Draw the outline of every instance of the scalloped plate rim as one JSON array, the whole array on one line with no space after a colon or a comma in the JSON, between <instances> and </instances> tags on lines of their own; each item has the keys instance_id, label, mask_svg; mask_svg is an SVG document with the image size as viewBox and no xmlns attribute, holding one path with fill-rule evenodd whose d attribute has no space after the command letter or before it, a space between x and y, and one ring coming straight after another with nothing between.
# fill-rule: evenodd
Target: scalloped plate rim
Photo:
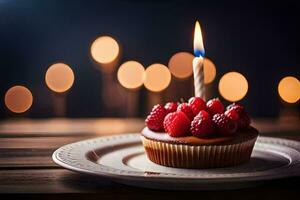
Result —
<instances>
[{"instance_id":1,"label":"scalloped plate rim","mask_svg":"<svg viewBox=\"0 0 300 200\"><path fill-rule=\"evenodd\" d=\"M300 176L300 160L297 160L292 166L295 171L291 170L287 173L280 173L267 176L243 177L235 177L227 178L222 177L208 178L196 177L180 176L176 176L176 174L170 173L174 176L163 175L165 176L152 174L150 175L145 175L141 170L140 175L127 173L123 170L124 173L115 173L104 171L93 171L91 170L73 166L65 162L65 161L58 157L58 153L59 154L63 148L67 148L71 146L81 145L98 140L104 140L108 138L118 140L118 138L129 137L138 137L141 135L138 133L132 133L128 134L123 134L111 136L107 136L90 139L77 142L65 145L56 150L53 154L52 157L55 163L65 168L76 172L93 175L106 177L111 179L117 182L129 185L144 187L138 184L146 180L152 182L158 182L162 183L165 182L169 182L176 183L179 179L182 184L188 183L189 184L197 184L202 183L213 184L233 182L239 182L243 183L257 181L270 180L290 177L293 176ZM259 136L258 143L263 142L267 144L280 145L286 146L289 148L295 149L295 146L299 145L297 152L300 152L300 142L292 140L278 138L268 137ZM93 162L86 159L86 161L93 163ZM132 181L137 181L137 183L133 183Z\"/></svg>"}]
</instances>

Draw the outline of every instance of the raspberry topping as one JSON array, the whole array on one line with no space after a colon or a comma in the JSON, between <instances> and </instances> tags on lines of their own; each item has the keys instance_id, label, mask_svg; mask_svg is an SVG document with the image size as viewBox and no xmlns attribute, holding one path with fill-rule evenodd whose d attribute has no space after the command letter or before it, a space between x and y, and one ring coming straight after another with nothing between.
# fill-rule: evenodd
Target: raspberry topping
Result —
<instances>
[{"instance_id":1,"label":"raspberry topping","mask_svg":"<svg viewBox=\"0 0 300 200\"><path fill-rule=\"evenodd\" d=\"M165 117L164 122L163 121L165 131L171 136L174 137L179 137L186 136L189 134L190 122L189 118L181 111L175 111L177 112L170 113Z\"/></svg>"},{"instance_id":2,"label":"raspberry topping","mask_svg":"<svg viewBox=\"0 0 300 200\"><path fill-rule=\"evenodd\" d=\"M251 120L249 116L245 111L239 118L238 123L238 127L241 129L245 129L249 127L250 126Z\"/></svg>"},{"instance_id":3,"label":"raspberry topping","mask_svg":"<svg viewBox=\"0 0 300 200\"><path fill-rule=\"evenodd\" d=\"M169 102L165 104L164 108L165 108L167 113L175 112L177 109L178 104L174 102Z\"/></svg>"},{"instance_id":4,"label":"raspberry topping","mask_svg":"<svg viewBox=\"0 0 300 200\"><path fill-rule=\"evenodd\" d=\"M235 111L238 115L238 127L239 129L243 129L248 128L251 122L251 120L244 107L238 104L232 103L234 104L232 104L227 107L227 111L229 112L231 111Z\"/></svg>"},{"instance_id":5,"label":"raspberry topping","mask_svg":"<svg viewBox=\"0 0 300 200\"><path fill-rule=\"evenodd\" d=\"M218 133L225 136L233 135L236 131L238 126L237 127L237 122L232 120L225 115L226 114L220 114L218 113L214 115L212 120L214 123Z\"/></svg>"},{"instance_id":6,"label":"raspberry topping","mask_svg":"<svg viewBox=\"0 0 300 200\"><path fill-rule=\"evenodd\" d=\"M177 111L181 111L185 113L186 115L190 120L191 121L193 120L194 116L194 115L193 111L188 103L183 103L179 105L177 109Z\"/></svg>"},{"instance_id":7,"label":"raspberry topping","mask_svg":"<svg viewBox=\"0 0 300 200\"><path fill-rule=\"evenodd\" d=\"M244 129L249 128L251 121L249 116L245 109L242 105L235 103L229 105L224 113L224 106L218 98L212 99L205 103L201 97L191 97L188 103L167 102L164 106L158 104L154 106L152 110L145 120L146 126L153 131L161 131L165 130L171 137L183 137L191 134L196 137L202 138L214 136L217 134L225 136L230 136L236 133L238 129Z\"/></svg>"},{"instance_id":8,"label":"raspberry topping","mask_svg":"<svg viewBox=\"0 0 300 200\"><path fill-rule=\"evenodd\" d=\"M199 137L206 137L211 136L214 130L213 122L211 118L210 114L203 110L199 112L199 113L194 119L191 124L191 132L194 136Z\"/></svg>"},{"instance_id":9,"label":"raspberry topping","mask_svg":"<svg viewBox=\"0 0 300 200\"><path fill-rule=\"evenodd\" d=\"M163 122L165 117L167 113L164 107L159 104L158 104L156 105L155 105L150 113L147 117L145 121L147 127L152 130L155 131L159 131L163 130Z\"/></svg>"},{"instance_id":10,"label":"raspberry topping","mask_svg":"<svg viewBox=\"0 0 300 200\"><path fill-rule=\"evenodd\" d=\"M220 114L224 112L224 107L221 101L217 98L209 100L206 104L207 108L207 110L213 115L218 113Z\"/></svg>"},{"instance_id":11,"label":"raspberry topping","mask_svg":"<svg viewBox=\"0 0 300 200\"><path fill-rule=\"evenodd\" d=\"M229 118L234 121L237 121L239 118L239 114L234 110L226 110L224 114Z\"/></svg>"},{"instance_id":12,"label":"raspberry topping","mask_svg":"<svg viewBox=\"0 0 300 200\"><path fill-rule=\"evenodd\" d=\"M230 104L228 107L227 105L227 110L235 110L239 115L243 113L244 111L245 113L245 110L243 106L239 104L235 103Z\"/></svg>"},{"instance_id":13,"label":"raspberry topping","mask_svg":"<svg viewBox=\"0 0 300 200\"><path fill-rule=\"evenodd\" d=\"M206 104L204 100L202 98L198 97L192 97L188 100L190 101L188 102L193 111L195 117L201 110L206 110Z\"/></svg>"}]
</instances>

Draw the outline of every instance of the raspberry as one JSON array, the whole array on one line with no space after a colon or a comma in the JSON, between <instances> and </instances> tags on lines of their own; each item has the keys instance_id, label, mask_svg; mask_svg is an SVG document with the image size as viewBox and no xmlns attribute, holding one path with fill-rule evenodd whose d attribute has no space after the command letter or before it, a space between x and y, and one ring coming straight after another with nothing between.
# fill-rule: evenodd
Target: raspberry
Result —
<instances>
[{"instance_id":1,"label":"raspberry","mask_svg":"<svg viewBox=\"0 0 300 200\"><path fill-rule=\"evenodd\" d=\"M239 118L238 123L238 127L241 129L245 129L249 127L250 126L251 120L249 116L245 111Z\"/></svg>"},{"instance_id":2,"label":"raspberry","mask_svg":"<svg viewBox=\"0 0 300 200\"><path fill-rule=\"evenodd\" d=\"M206 137L211 136L214 130L213 122L210 116L210 114L203 110L199 112L199 113L194 119L191 124L191 129L190 129L192 134L197 137Z\"/></svg>"},{"instance_id":3,"label":"raspberry","mask_svg":"<svg viewBox=\"0 0 300 200\"><path fill-rule=\"evenodd\" d=\"M206 111L204 110L202 110L197 114L200 115L203 117L207 118L211 118L211 115Z\"/></svg>"},{"instance_id":4,"label":"raspberry","mask_svg":"<svg viewBox=\"0 0 300 200\"><path fill-rule=\"evenodd\" d=\"M227 108L228 111L232 111L232 110L236 112L237 113L239 117L238 118L238 128L240 129L244 129L248 128L251 122L251 120L249 116L242 105L237 104L233 103L234 104L229 105Z\"/></svg>"},{"instance_id":5,"label":"raspberry","mask_svg":"<svg viewBox=\"0 0 300 200\"><path fill-rule=\"evenodd\" d=\"M224 114L229 118L234 121L237 121L239 119L239 115L236 111L232 109L233 110L226 110Z\"/></svg>"},{"instance_id":6,"label":"raspberry","mask_svg":"<svg viewBox=\"0 0 300 200\"><path fill-rule=\"evenodd\" d=\"M201 110L206 110L206 104L204 100L202 98L198 97L192 97L188 100L190 101L188 102L193 111L195 117Z\"/></svg>"},{"instance_id":7,"label":"raspberry","mask_svg":"<svg viewBox=\"0 0 300 200\"><path fill-rule=\"evenodd\" d=\"M245 110L243 106L239 104L233 103L234 104L229 104L231 105L227 106L227 110L234 110L238 113L236 114L240 114L238 115L242 114L244 111L245 113Z\"/></svg>"},{"instance_id":8,"label":"raspberry","mask_svg":"<svg viewBox=\"0 0 300 200\"><path fill-rule=\"evenodd\" d=\"M190 122L189 118L182 112L180 111L175 111L177 112L170 113L165 117L164 122L163 121L165 131L171 136L174 137L178 137L185 136L189 134Z\"/></svg>"},{"instance_id":9,"label":"raspberry","mask_svg":"<svg viewBox=\"0 0 300 200\"><path fill-rule=\"evenodd\" d=\"M233 107L237 105L240 105L236 103L233 103L229 105L226 107L226 110L229 110Z\"/></svg>"},{"instance_id":10,"label":"raspberry","mask_svg":"<svg viewBox=\"0 0 300 200\"><path fill-rule=\"evenodd\" d=\"M224 112L224 107L221 101L217 98L209 100L206 104L208 111L213 115L218 113L220 114Z\"/></svg>"},{"instance_id":11,"label":"raspberry","mask_svg":"<svg viewBox=\"0 0 300 200\"><path fill-rule=\"evenodd\" d=\"M224 114L220 114L218 113L214 115L212 120L214 123L216 127L218 133L225 136L233 135L236 131L238 126L237 127L237 122L232 120L225 116L227 115Z\"/></svg>"},{"instance_id":12,"label":"raspberry","mask_svg":"<svg viewBox=\"0 0 300 200\"><path fill-rule=\"evenodd\" d=\"M147 127L152 130L155 131L159 131L163 130L163 122L166 115L167 114L165 108L159 104L158 104L156 105L155 105L150 113L147 117L145 121Z\"/></svg>"},{"instance_id":13,"label":"raspberry","mask_svg":"<svg viewBox=\"0 0 300 200\"><path fill-rule=\"evenodd\" d=\"M188 118L192 121L194 117L194 115L193 111L188 103L183 103L179 105L177 109L177 111L181 111L185 113Z\"/></svg>"},{"instance_id":14,"label":"raspberry","mask_svg":"<svg viewBox=\"0 0 300 200\"><path fill-rule=\"evenodd\" d=\"M167 113L175 112L177 109L177 105L178 107L177 103L173 102L169 102L165 104L164 108L166 109Z\"/></svg>"}]
</instances>

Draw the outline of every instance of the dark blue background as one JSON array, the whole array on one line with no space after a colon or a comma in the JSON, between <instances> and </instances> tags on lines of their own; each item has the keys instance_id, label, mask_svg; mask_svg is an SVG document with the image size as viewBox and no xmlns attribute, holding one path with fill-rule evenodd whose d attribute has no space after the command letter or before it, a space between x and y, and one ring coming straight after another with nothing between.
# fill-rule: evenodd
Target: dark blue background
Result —
<instances>
[{"instance_id":1,"label":"dark blue background","mask_svg":"<svg viewBox=\"0 0 300 200\"><path fill-rule=\"evenodd\" d=\"M247 77L250 86L249 92L243 101L247 106L253 116L260 117L274 117L278 115L281 104L277 94L277 85L280 79L288 74L299 78L300 66L300 36L299 31L300 7L297 1L281 1L263 2L258 0L250 1L219 1L213 0L199 1L154 1L144 0L140 1L126 0L99 1L35 0L0 0L0 81L1 117L9 117L13 116L5 107L3 103L4 95L7 89L16 84L25 84L34 92L34 104L27 116L32 117L50 117L54 115L51 109L50 92L44 84L44 75L49 65L60 60L72 66L77 78L67 98L67 117L83 117L106 116L101 101L101 74L96 72L91 61L89 51L92 41L100 35L110 35L117 39L122 46L122 62L132 58L138 60L146 66L155 62L167 64L170 56L179 51L186 51L193 52L192 46L194 23L196 19L200 20L203 32L206 55L214 61L217 67L217 82L223 73L233 70L239 71ZM145 106L141 98L140 107ZM145 88L141 96L145 95Z\"/></svg>"}]
</instances>

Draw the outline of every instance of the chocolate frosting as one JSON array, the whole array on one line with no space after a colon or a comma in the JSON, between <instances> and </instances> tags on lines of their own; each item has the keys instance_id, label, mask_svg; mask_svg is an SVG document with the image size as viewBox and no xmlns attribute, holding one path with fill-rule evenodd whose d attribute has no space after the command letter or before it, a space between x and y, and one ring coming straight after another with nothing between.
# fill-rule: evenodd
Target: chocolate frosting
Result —
<instances>
[{"instance_id":1,"label":"chocolate frosting","mask_svg":"<svg viewBox=\"0 0 300 200\"><path fill-rule=\"evenodd\" d=\"M142 130L142 136L146 137L145 138L157 141L170 143L175 144L184 144L196 146L197 145L226 145L239 143L245 141L256 138L258 135L258 130L252 127L249 128L245 130L238 131L235 135L231 136L223 137L225 136L218 136L210 138L199 138L194 136L176 137L172 137L165 132L156 132L152 131L146 127Z\"/></svg>"}]
</instances>

